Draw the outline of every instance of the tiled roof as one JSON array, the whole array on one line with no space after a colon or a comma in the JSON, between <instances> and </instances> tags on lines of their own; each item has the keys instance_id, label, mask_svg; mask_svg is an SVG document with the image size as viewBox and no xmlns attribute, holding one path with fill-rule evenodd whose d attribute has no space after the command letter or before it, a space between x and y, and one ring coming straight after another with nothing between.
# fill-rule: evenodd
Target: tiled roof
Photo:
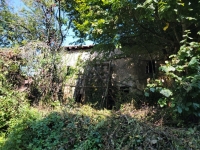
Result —
<instances>
[{"instance_id":1,"label":"tiled roof","mask_svg":"<svg viewBox=\"0 0 200 150\"><path fill-rule=\"evenodd\" d=\"M84 45L82 46L66 46L62 47L65 49L63 50L71 51L82 50L86 49L90 49L94 47L94 45L86 45L88 46Z\"/></svg>"}]
</instances>

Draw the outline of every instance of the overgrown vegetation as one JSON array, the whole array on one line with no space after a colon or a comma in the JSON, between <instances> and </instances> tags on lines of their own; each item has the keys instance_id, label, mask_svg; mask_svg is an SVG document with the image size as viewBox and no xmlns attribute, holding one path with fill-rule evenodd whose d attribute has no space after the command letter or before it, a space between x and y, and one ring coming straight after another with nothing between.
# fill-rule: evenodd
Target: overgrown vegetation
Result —
<instances>
[{"instance_id":1,"label":"overgrown vegetation","mask_svg":"<svg viewBox=\"0 0 200 150\"><path fill-rule=\"evenodd\" d=\"M194 122L198 122L198 119L200 115L200 104L199 100L200 96L200 72L199 68L200 64L200 46L198 42L188 42L190 32L188 30L183 41L182 42L183 44L177 54L170 56L171 60L170 61L166 61L166 65L160 66L160 70L164 72L163 79L158 79L151 82L153 83L148 84L145 94L149 98L149 92L160 94L160 98L157 103L162 107L167 106L171 107L171 109L185 120Z\"/></svg>"},{"instance_id":2,"label":"overgrown vegetation","mask_svg":"<svg viewBox=\"0 0 200 150\"><path fill-rule=\"evenodd\" d=\"M145 119L143 121L139 120L136 115L124 110L117 112L105 110L96 110L88 106L83 106L81 107L65 107L56 112L57 111L50 112L43 117L39 117L38 113L29 111L16 120L12 120L12 125L8 131L8 136L2 147L4 150L17 149L23 150L42 149L82 149L86 150L95 149L150 149L148 148L157 149L199 149L200 136L198 128L170 128L161 126L157 127L150 123L146 124Z\"/></svg>"},{"instance_id":3,"label":"overgrown vegetation","mask_svg":"<svg viewBox=\"0 0 200 150\"><path fill-rule=\"evenodd\" d=\"M199 26L200 18L199 6L200 1L168 0L157 1L153 0L140 1L118 0L103 1L91 0L22 0L27 7L16 14L4 0L0 0L0 47L4 47L0 51L0 150L60 150L71 149L80 150L103 149L107 150L146 149L153 149L198 150L200 143L200 127L199 123L200 113L200 46L199 42L200 30ZM120 57L132 56L143 50L150 55L156 50L164 52L165 64L160 67L160 77L152 71L152 77L144 92L146 97L138 103L131 94L124 92L116 94L115 109L106 110L106 96L108 96L108 88L97 78L89 80L94 86L90 92L89 102L99 102L98 110L94 109L94 103L92 106L77 104L74 99L70 98L65 102L63 98L63 86L65 82L77 77L78 68L62 68L61 45L69 28L73 28L79 38L78 45L87 39L93 40L96 45L96 50L104 53L108 57L115 48L120 48L121 52ZM84 65L79 57L77 67ZM137 103L139 110L135 109L135 103ZM104 87L97 91L97 86ZM110 83L108 77L106 83ZM102 95L103 91L107 95ZM132 102L127 103L128 99Z\"/></svg>"}]
</instances>

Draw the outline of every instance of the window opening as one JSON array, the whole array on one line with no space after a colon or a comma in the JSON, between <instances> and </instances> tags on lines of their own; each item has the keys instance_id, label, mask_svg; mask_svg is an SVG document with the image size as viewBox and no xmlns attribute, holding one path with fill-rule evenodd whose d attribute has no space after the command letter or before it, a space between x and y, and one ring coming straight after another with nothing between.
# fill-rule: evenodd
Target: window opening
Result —
<instances>
[{"instance_id":1,"label":"window opening","mask_svg":"<svg viewBox=\"0 0 200 150\"><path fill-rule=\"evenodd\" d=\"M76 99L75 97L76 100L75 101L79 103L83 102L82 101L82 96L84 95L81 94L77 94Z\"/></svg>"},{"instance_id":2,"label":"window opening","mask_svg":"<svg viewBox=\"0 0 200 150\"><path fill-rule=\"evenodd\" d=\"M146 74L151 73L155 73L155 60L150 60L147 62L146 69Z\"/></svg>"}]
</instances>

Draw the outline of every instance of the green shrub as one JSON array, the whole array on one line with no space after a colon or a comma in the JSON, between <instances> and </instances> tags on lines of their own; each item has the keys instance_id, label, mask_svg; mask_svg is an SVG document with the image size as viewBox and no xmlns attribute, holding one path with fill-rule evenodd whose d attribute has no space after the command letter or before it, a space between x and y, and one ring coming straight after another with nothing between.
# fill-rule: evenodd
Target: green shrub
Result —
<instances>
[{"instance_id":1,"label":"green shrub","mask_svg":"<svg viewBox=\"0 0 200 150\"><path fill-rule=\"evenodd\" d=\"M87 135L86 136L86 140L85 140L82 142L80 142L80 145L76 146L78 145L75 145L75 149L78 150L97 150L101 148L102 146L102 137L100 133L94 130L90 130L92 131Z\"/></svg>"},{"instance_id":2,"label":"green shrub","mask_svg":"<svg viewBox=\"0 0 200 150\"><path fill-rule=\"evenodd\" d=\"M32 132L30 127L31 127L32 124L41 118L40 114L34 109L29 107L30 106L26 106L22 107L19 115L17 116L19 117L12 118L9 122L9 128L7 131L7 135L5 143L3 146L3 150L8 150L13 149L18 150L27 149L28 145L32 139L34 134L34 132Z\"/></svg>"},{"instance_id":3,"label":"green shrub","mask_svg":"<svg viewBox=\"0 0 200 150\"><path fill-rule=\"evenodd\" d=\"M66 108L63 113L57 112L53 112L43 117L33 109L27 108L29 107L24 108L19 118L10 120L10 126L6 140L0 138L0 149L3 150L75 150L87 150L110 149L149 149L147 148L156 149L164 149L168 146L168 149L197 149L200 142L199 132L197 128L184 129L162 128L153 126L152 124L148 124L135 119L131 116L118 112L103 110L95 110L90 107L83 107L79 108Z\"/></svg>"},{"instance_id":4,"label":"green shrub","mask_svg":"<svg viewBox=\"0 0 200 150\"><path fill-rule=\"evenodd\" d=\"M13 118L17 118L20 113L21 109L23 105L28 105L28 103L26 101L24 94L20 94L20 93L13 91L15 90L10 90L5 88L1 88L3 89L0 89L0 92L3 93L0 100L0 130L2 131L6 131L9 126L9 121Z\"/></svg>"},{"instance_id":5,"label":"green shrub","mask_svg":"<svg viewBox=\"0 0 200 150\"><path fill-rule=\"evenodd\" d=\"M15 149L15 150L19 149L20 150L28 150L39 149L37 150L47 149L51 150L52 149L56 149L61 143L62 145L62 129L64 124L61 116L57 113L52 113L46 117L42 119L40 114L38 113L34 110L30 110L26 109L23 113L20 118L11 120L11 124L12 124L11 128L9 130L9 134L6 142L3 148L5 150Z\"/></svg>"},{"instance_id":6,"label":"green shrub","mask_svg":"<svg viewBox=\"0 0 200 150\"><path fill-rule=\"evenodd\" d=\"M186 39L182 41L183 44L177 54L175 55L170 56L171 60L172 61L166 61L166 65L160 67L160 69L170 81L172 85L168 86L165 84L160 80L158 80L152 81L152 83L148 85L145 94L148 97L150 92L155 93L155 92L159 93L161 98L158 100L158 104L162 107L168 105L176 112L177 112L186 118L190 115L195 115L196 117L200 117L200 43L196 42L188 42L188 39L192 39L187 35L189 35L190 31L187 31L185 37ZM197 33L200 34L200 32Z\"/></svg>"},{"instance_id":7,"label":"green shrub","mask_svg":"<svg viewBox=\"0 0 200 150\"><path fill-rule=\"evenodd\" d=\"M4 52L6 54L0 55L0 101L0 131L3 135L4 132L7 132L7 130L10 126L10 120L14 118L18 118L19 114L21 113L23 105L24 106L28 106L28 103L26 99L25 100L25 95L24 93L20 93L13 88L20 82L18 80L22 78L22 77L19 70L20 62L21 64L20 60L16 62L16 60L12 60L10 57L6 57L7 52L2 50L3 54ZM8 53L10 53L15 56L17 57L17 53L16 55L14 51L12 51ZM15 77L18 76L18 78Z\"/></svg>"}]
</instances>

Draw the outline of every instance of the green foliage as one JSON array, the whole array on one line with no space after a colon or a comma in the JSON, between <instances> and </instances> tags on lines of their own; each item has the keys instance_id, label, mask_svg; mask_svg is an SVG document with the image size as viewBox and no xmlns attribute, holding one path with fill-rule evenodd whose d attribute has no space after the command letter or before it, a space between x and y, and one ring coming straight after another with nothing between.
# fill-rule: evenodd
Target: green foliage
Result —
<instances>
[{"instance_id":1,"label":"green foliage","mask_svg":"<svg viewBox=\"0 0 200 150\"><path fill-rule=\"evenodd\" d=\"M78 145L75 145L75 149L78 150L84 149L85 150L97 150L101 148L102 146L102 138L99 132L95 131L96 130L91 130L91 133L90 131L89 135L86 136L86 140L83 142L81 142L81 144L77 146Z\"/></svg>"},{"instance_id":2,"label":"green foliage","mask_svg":"<svg viewBox=\"0 0 200 150\"><path fill-rule=\"evenodd\" d=\"M60 53L58 53L52 52L52 49L48 45L43 42L36 41L32 41L27 44L21 48L21 53L22 57L26 60L26 63L23 65L25 69L23 71L25 75L32 78L33 80L31 85L30 83L30 87L29 98L31 100L32 104L37 104L41 102L41 104L49 104L53 101L62 101L62 86L66 73L66 69L62 66L66 65L62 62L62 58Z\"/></svg>"},{"instance_id":3,"label":"green foliage","mask_svg":"<svg viewBox=\"0 0 200 150\"><path fill-rule=\"evenodd\" d=\"M7 139L3 147L3 150L16 149L47 149L51 150L52 149L73 149L79 145L85 145L84 147L92 148L100 145L101 141L97 131L93 131L93 124L96 119L100 118L98 114L95 115L94 119L93 117L91 121L89 117L83 115L91 111L86 112L82 112L74 110L71 114L64 109L63 114L57 112L53 112L46 116L42 118L39 114L32 110L24 110L20 118L12 120L12 125L9 130ZM84 144L79 143L82 137L85 141ZM81 115L76 115L72 113L78 113L83 114ZM82 109L82 111L86 111L86 109ZM91 145L87 145L87 143L93 144ZM69 107L68 111L72 110ZM91 115L94 115L94 111Z\"/></svg>"},{"instance_id":4,"label":"green foliage","mask_svg":"<svg viewBox=\"0 0 200 150\"><path fill-rule=\"evenodd\" d=\"M65 36L61 33L62 31L58 29L61 28L63 23L66 23L65 18L61 18L61 16L57 14L59 13L58 8L60 8L58 2L50 0L46 1L46 0L39 1L31 0L22 0L23 5L22 8L18 9L16 14L15 12L7 3L3 2L1 2L0 9L0 26L1 24L0 31L0 46L3 47L9 47L17 45L24 45L28 42L34 40L45 41L45 42L54 46L57 48L60 47L61 44L63 40L63 36Z\"/></svg>"},{"instance_id":5,"label":"green foliage","mask_svg":"<svg viewBox=\"0 0 200 150\"><path fill-rule=\"evenodd\" d=\"M158 103L159 103L161 107L165 106L168 104L178 113L186 115L185 117L191 114L200 117L200 100L199 102L200 94L200 44L197 42L189 42L190 37L189 36L190 32L188 31L187 31L185 36L185 40L181 42L183 43L177 55L173 55L170 57L172 61L166 61L166 65L161 66L160 69L165 75L169 80L164 82L172 82L170 86L168 86L160 80L156 80L152 82L154 83L149 84L147 89L151 92L156 92L160 93L162 98L159 99ZM146 96L150 95L149 94L146 90Z\"/></svg>"},{"instance_id":6,"label":"green foliage","mask_svg":"<svg viewBox=\"0 0 200 150\"><path fill-rule=\"evenodd\" d=\"M0 132L5 132L10 126L10 120L18 117L20 112L21 112L22 107L24 106L24 107L28 105L27 101L25 98L25 94L17 91L12 87L14 87L19 84L20 81L16 82L16 80L19 80L21 75L20 76L19 67L21 61L15 61L6 57L7 52L2 50L2 53L0 53L1 64L0 71L0 117ZM13 53L9 52L13 55L15 55L15 53ZM14 77L18 76L18 79Z\"/></svg>"},{"instance_id":7,"label":"green foliage","mask_svg":"<svg viewBox=\"0 0 200 150\"><path fill-rule=\"evenodd\" d=\"M62 29L63 20L60 14L60 1L48 1L44 0L40 1L30 0L31 1L24 0L23 3L26 7L21 10L20 9L16 15L12 10L7 4L2 2L4 4L0 6L1 21L2 29L0 33L0 46L5 47L9 47L17 45L24 46L20 48L22 56L27 61L22 65L28 69L23 74L33 78L34 72L39 74L34 76L34 82L31 86L29 95L28 97L33 101L37 103L42 99L46 104L52 99L56 100L61 99L62 95L61 75L62 69L60 65L60 58L56 52L60 50L60 47L63 41L64 34L62 34L63 28ZM19 65L15 62L8 66L13 73L17 73ZM17 77L12 81L18 82ZM25 50L25 55L22 54ZM57 95L60 91L60 96ZM10 78L14 77L12 75Z\"/></svg>"},{"instance_id":8,"label":"green foliage","mask_svg":"<svg viewBox=\"0 0 200 150\"><path fill-rule=\"evenodd\" d=\"M12 120L12 125L9 130L7 138L4 145L0 148L3 150L18 149L22 150L43 149L61 149L65 150L67 149L86 150L109 149L145 149L149 148L164 149L167 147L170 149L198 149L199 143L200 142L199 131L196 127L187 129L159 128L138 120L129 115L124 112L113 112L106 110L95 110L88 106L82 106L84 107L64 108L62 112L52 112L42 117L36 111L29 109L24 109L24 110L20 118Z\"/></svg>"},{"instance_id":9,"label":"green foliage","mask_svg":"<svg viewBox=\"0 0 200 150\"><path fill-rule=\"evenodd\" d=\"M91 0L66 0L62 2L62 6L65 11L74 16L69 18L73 22L73 26L76 35L82 39L88 39L94 41L95 44L97 44L96 49L107 52L112 50L117 47L125 52L128 48L128 53L134 53L143 50L151 52L156 50L157 51L164 49L170 54L179 49L179 44L182 39L183 34L185 29L193 29L195 35L196 29L199 30L199 16L196 14L199 14L199 1L190 1L184 2L180 1L168 0L157 1L153 0L143 0L145 1L137 0L133 1L127 0L105 0L101 1ZM197 39L199 37L195 36L193 38Z\"/></svg>"},{"instance_id":10,"label":"green foliage","mask_svg":"<svg viewBox=\"0 0 200 150\"><path fill-rule=\"evenodd\" d=\"M9 123L10 123L10 126L7 132L6 140L5 141L3 146L2 146L4 150L14 149L18 150L23 149L27 146L27 144L31 137L33 137L33 133L27 131L30 131L30 124L33 123L39 119L40 119L41 116L40 115L36 110L32 109L29 108L31 107L23 107L21 112L20 112L19 116L11 119ZM25 145L21 145L22 142Z\"/></svg>"},{"instance_id":11,"label":"green foliage","mask_svg":"<svg viewBox=\"0 0 200 150\"><path fill-rule=\"evenodd\" d=\"M63 40L62 29L62 24L66 23L71 25L71 23L60 17L60 2L62 2L62 10L68 12L68 16L77 35L82 39L90 39L101 46L103 45L111 50L105 52L107 54L116 47L121 47L130 54L134 53L135 51L144 49L150 52L165 48L168 54L175 53L179 50L177 54L172 56L170 61L160 68L170 80L170 85L164 83L160 80L156 80L149 84L145 94L150 97L152 93L159 93L157 101L161 107L168 105L174 110L185 117L192 115L200 116L200 104L199 100L200 94L200 45L198 40L199 36L196 34L199 29L199 0L186 2L170 0L155 1L155 0L136 1L124 0L104 0L100 1L94 0L65 0L61 1L45 0L23 0L28 8L21 11L20 15L12 13L11 9L2 0L0 8L0 46L7 47L14 45L26 45L25 51L32 54L25 57L27 59L26 64L30 70L34 68L37 73L34 77L35 80L30 89L32 98L36 98L37 102L42 100L54 107L59 107L58 94L62 88L62 83L64 76L62 68L60 64L61 57L56 54L58 52ZM98 111L86 106L77 108L72 104L65 108L62 113L58 112L52 112L45 116L42 116L29 106L23 93L16 92L13 87L18 84L18 78L14 74L20 75L19 70L20 63L16 63L16 58L15 61L8 62L0 60L0 106L0 145L3 150L17 149L21 150L44 149L134 149L198 149L200 144L199 132L197 128L189 128L189 130L176 129L174 130L157 128L144 122L139 121L130 116L131 111L127 114L120 113L126 106L118 112L103 110ZM191 37L187 34L183 36L185 29L191 29ZM69 73L71 77L77 70L73 68ZM41 50L38 55L34 54L37 50ZM94 87L92 94L97 95ZM123 101L123 94L118 97ZM180 42L184 38L183 42L180 48ZM34 40L33 45L30 41Z\"/></svg>"},{"instance_id":12,"label":"green foliage","mask_svg":"<svg viewBox=\"0 0 200 150\"><path fill-rule=\"evenodd\" d=\"M2 131L6 131L9 126L9 123L10 119L15 118L18 116L21 110L21 108L23 105L27 105L26 101L24 97L24 94L20 94L14 91L2 88L0 91L5 96L0 96L1 97L0 104L0 128Z\"/></svg>"},{"instance_id":13,"label":"green foliage","mask_svg":"<svg viewBox=\"0 0 200 150\"><path fill-rule=\"evenodd\" d=\"M21 59L20 61L12 60L9 55L7 57L7 54L9 54L15 57L17 57L17 55L11 51L8 53L7 52L2 50L0 54L1 61L0 74L0 125L0 147L4 147L3 146L6 141L6 137L10 130L18 123L20 123L19 119L22 119L29 120L30 115L29 115L25 112L28 112L30 108L28 102L26 98L25 99L26 95L27 94L18 92L14 87L17 85L18 87L20 81L16 82L16 80L18 80L22 77L19 70L19 66L21 63ZM21 130L21 128L17 128L17 130ZM15 78L16 75L19 78Z\"/></svg>"}]
</instances>

